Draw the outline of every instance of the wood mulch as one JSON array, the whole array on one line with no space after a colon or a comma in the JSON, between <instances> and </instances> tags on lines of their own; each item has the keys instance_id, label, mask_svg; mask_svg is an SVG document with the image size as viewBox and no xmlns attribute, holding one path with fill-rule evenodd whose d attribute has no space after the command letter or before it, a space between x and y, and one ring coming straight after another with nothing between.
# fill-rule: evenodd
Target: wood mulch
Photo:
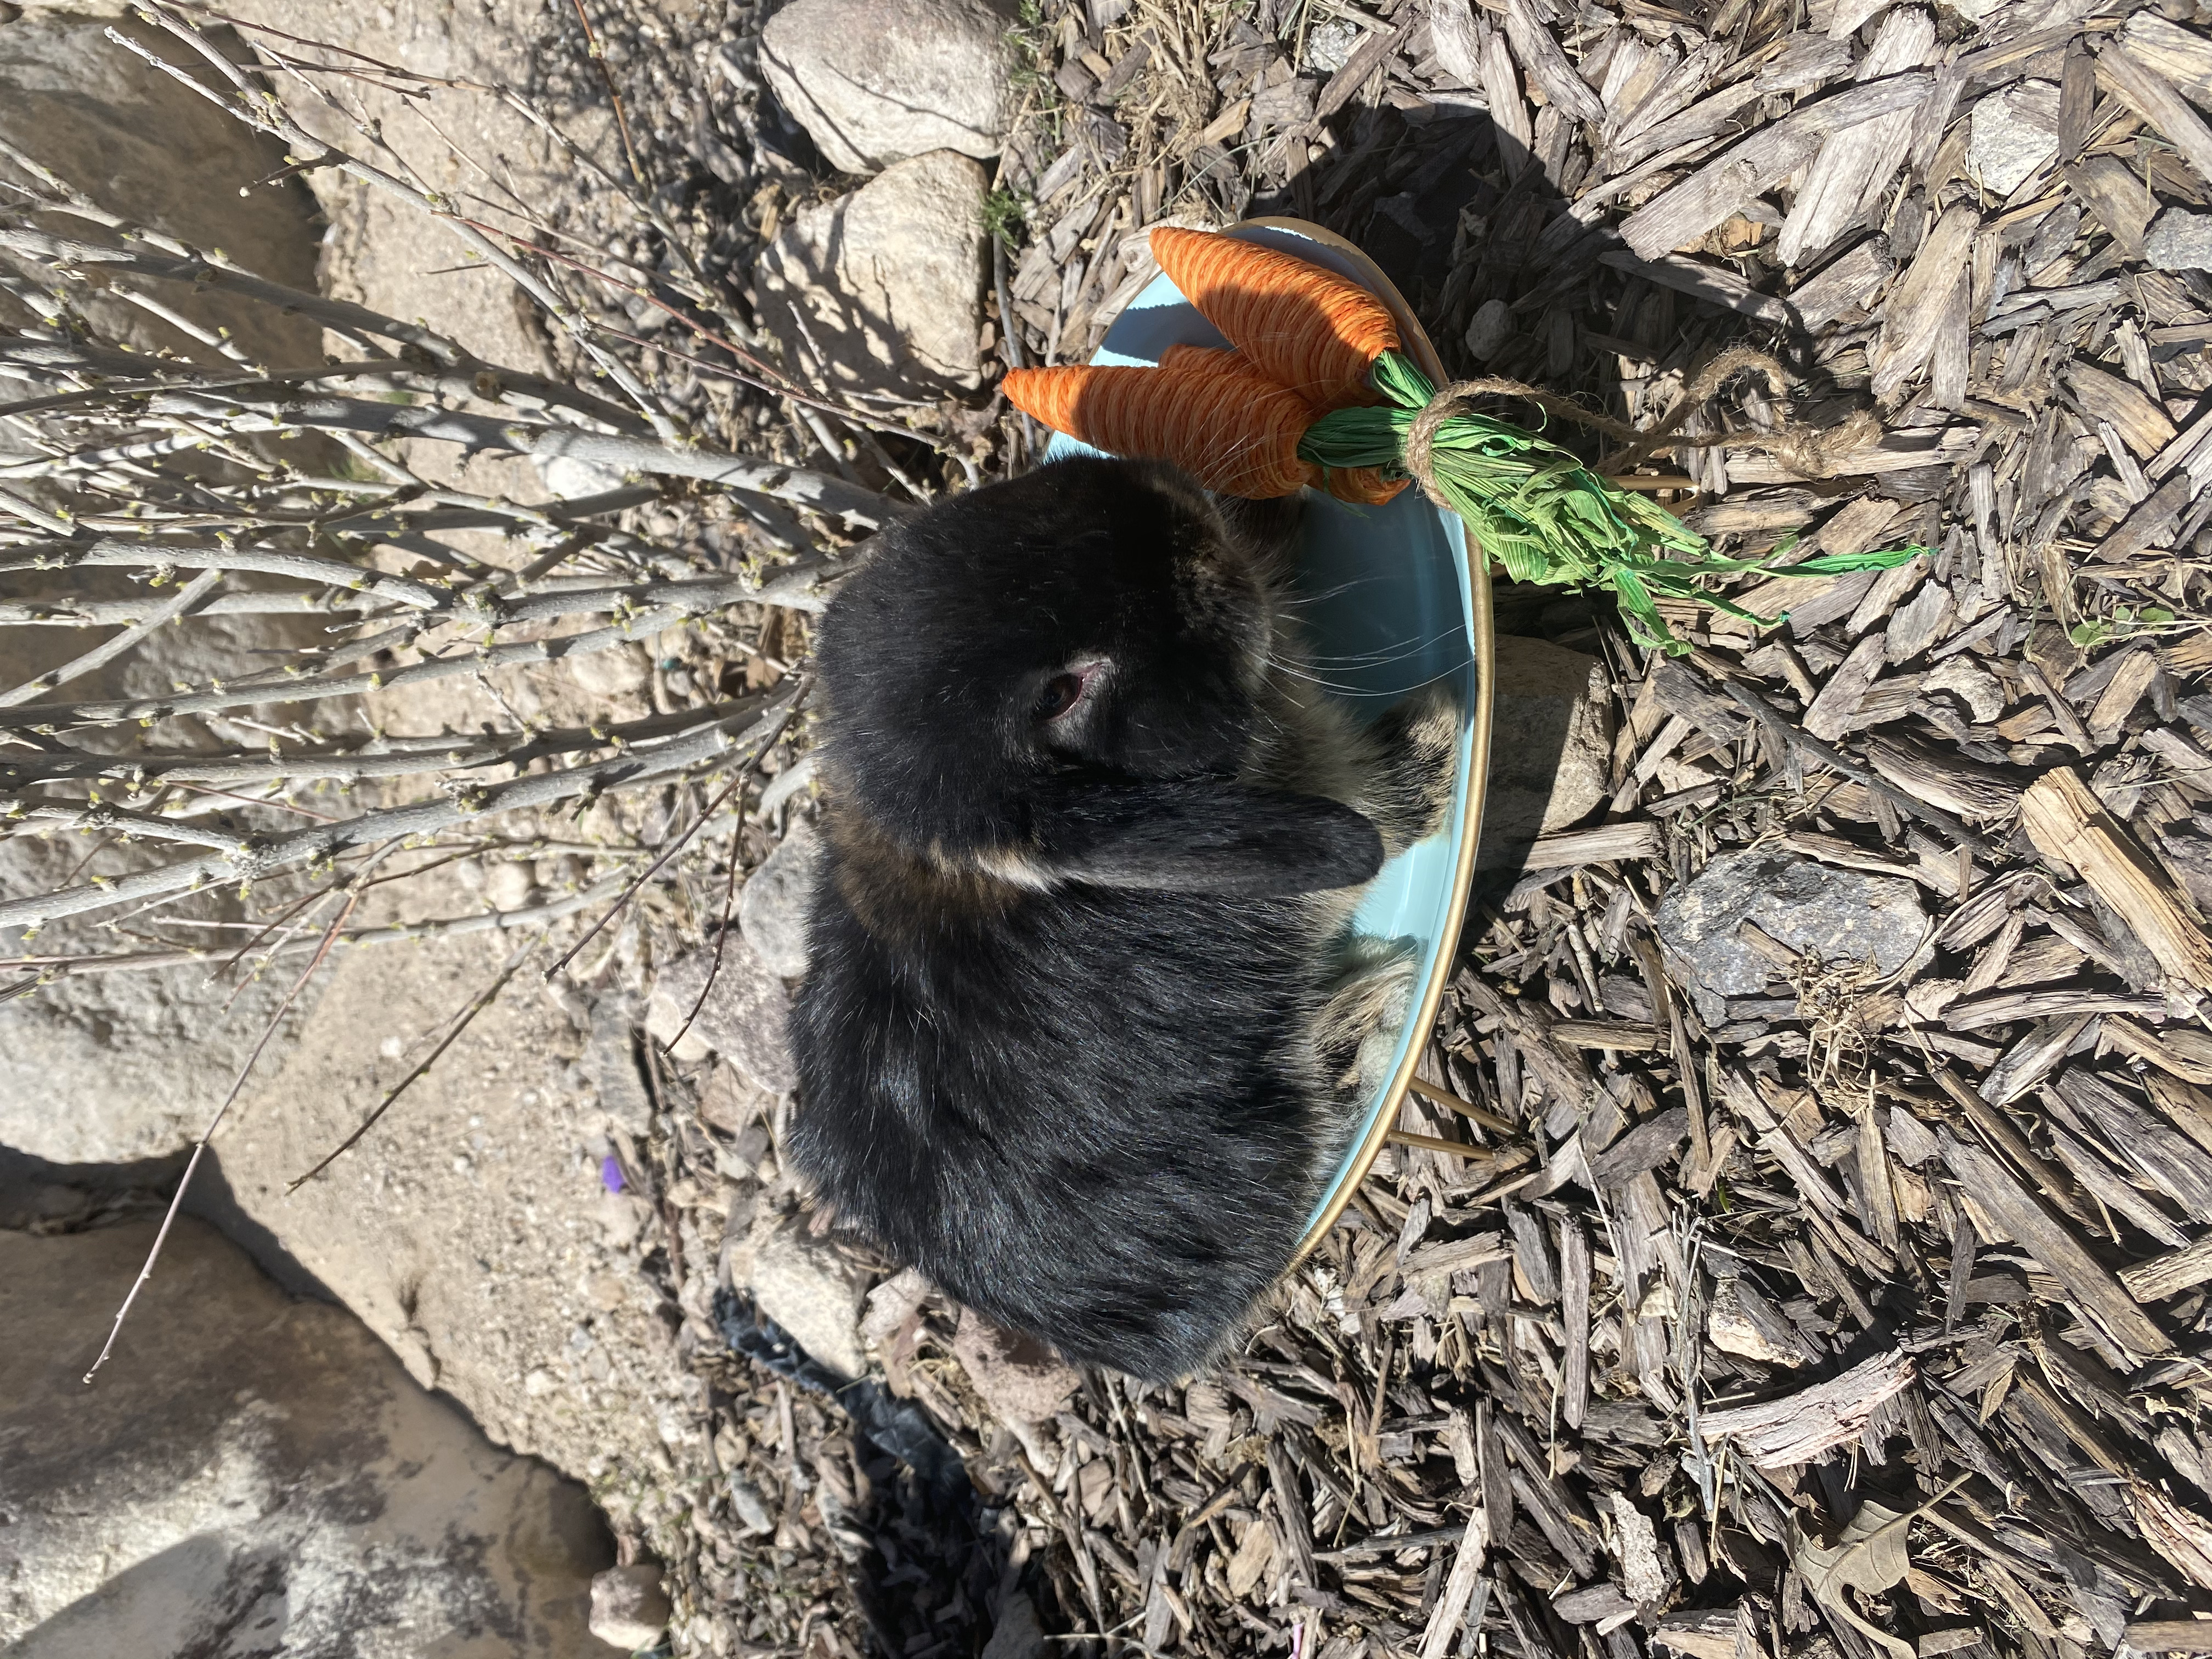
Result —
<instances>
[{"instance_id":1,"label":"wood mulch","mask_svg":"<svg viewBox=\"0 0 2212 1659\"><path fill-rule=\"evenodd\" d=\"M964 1463L974 1501L952 1506L793 1374L702 1348L722 1491L650 1533L720 1651L974 1653L1026 1594L1057 1651L1691 1656L2212 1652L2212 645L2203 587L2212 549L2212 278L2186 264L2212 235L2212 21L2202 9L2002 0L1960 10L1865 0L1047 0L1024 11L1024 106L1000 172L992 339L1005 362L1079 361L1151 275L1146 227L1291 212L1365 246L1407 293L1452 371L1520 378L1648 426L1720 350L1750 344L1781 360L1789 384L1739 377L1641 470L1723 553L1782 558L1919 542L1933 553L1894 571L1737 588L1771 631L1675 606L1686 657L1646 656L1591 598L1502 588L1500 628L1591 653L1612 682L1609 801L1480 887L1404 1129L1436 1145L1395 1146L1233 1363L1176 1389L1093 1375L1047 1423L996 1420L952 1355L956 1310L919 1303L885 1349L887 1399L918 1405ZM1716 990L1668 906L1721 856L1753 853L1767 870L1872 881L1920 919L1917 947L1875 963L1777 938L1803 915L1735 927L1752 978ZM687 1206L769 1149L695 1133L681 1074L653 1072L675 1133L657 1141L672 1302L707 1320L719 1218ZM1000 415L1011 466L1034 437Z\"/></svg>"},{"instance_id":2,"label":"wood mulch","mask_svg":"<svg viewBox=\"0 0 2212 1659\"><path fill-rule=\"evenodd\" d=\"M1636 653L1600 603L1505 589L1501 623L1598 655L1615 697L1609 805L1480 890L1404 1128L1451 1148L1395 1147L1236 1362L1178 1389L1093 1376L1062 1414L1022 1437L943 1389L933 1401L1029 1565L1048 1626L1149 1651L1698 1656L2212 1651L2212 1471L2203 1391L2212 1382L2212 1044L2199 1000L2212 982L2212 706L2203 581L2212 546L2212 280L2180 264L2212 191L2212 26L2186 3L2101 10L2021 0L1963 11L1861 0L1180 3L1048 3L1024 28L1035 75L1000 179L1021 212L999 288L1025 362L1080 360L1151 271L1145 227L1295 212L1359 241L1399 280L1453 370L1522 377L1644 425L1723 347L1752 343L1789 366L1788 392L1743 377L1685 428L1736 443L1659 453L1675 509L1729 553L1841 551L1917 540L1936 550L1902 568L1736 593L1788 624L1765 633L1679 610L1686 658ZM1927 918L1921 947L1889 972L1741 933L1771 970L1754 992L1700 999L1654 917L1716 855L1743 849L1899 883ZM951 1340L926 1320L908 1335L926 1359Z\"/></svg>"}]
</instances>

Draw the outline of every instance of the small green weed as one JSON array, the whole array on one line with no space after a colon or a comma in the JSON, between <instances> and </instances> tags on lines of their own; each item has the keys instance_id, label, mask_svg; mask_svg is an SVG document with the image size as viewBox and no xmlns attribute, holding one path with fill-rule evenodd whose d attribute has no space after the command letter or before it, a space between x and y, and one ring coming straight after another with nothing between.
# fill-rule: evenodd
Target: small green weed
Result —
<instances>
[{"instance_id":1,"label":"small green weed","mask_svg":"<svg viewBox=\"0 0 2212 1659\"><path fill-rule=\"evenodd\" d=\"M1006 246L1011 252L1026 235L1025 206L1021 198L1010 190L1001 188L992 191L985 197L981 207L982 223L988 234Z\"/></svg>"},{"instance_id":2,"label":"small green weed","mask_svg":"<svg viewBox=\"0 0 2212 1659\"><path fill-rule=\"evenodd\" d=\"M2174 611L2161 606L2149 605L2138 607L2120 604L2108 617L2083 620L2069 629L2069 638L2077 647L2090 649L2117 641L2166 627L2179 620Z\"/></svg>"}]
</instances>

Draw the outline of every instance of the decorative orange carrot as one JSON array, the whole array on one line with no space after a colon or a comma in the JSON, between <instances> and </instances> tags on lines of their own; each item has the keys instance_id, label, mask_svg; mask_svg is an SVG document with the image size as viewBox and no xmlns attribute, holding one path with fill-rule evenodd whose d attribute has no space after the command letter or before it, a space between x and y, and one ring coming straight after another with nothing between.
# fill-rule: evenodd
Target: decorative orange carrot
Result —
<instances>
[{"instance_id":1,"label":"decorative orange carrot","mask_svg":"<svg viewBox=\"0 0 2212 1659\"><path fill-rule=\"evenodd\" d=\"M1158 360L1162 368L1185 368L1241 378L1269 389L1276 385L1244 353L1176 342L1166 347ZM1358 505L1383 505L1395 497L1411 481L1405 477L1386 481L1378 467L1324 467L1325 478L1322 487L1336 498ZM1323 411L1316 409L1312 411L1316 419Z\"/></svg>"},{"instance_id":2,"label":"decorative orange carrot","mask_svg":"<svg viewBox=\"0 0 2212 1659\"><path fill-rule=\"evenodd\" d=\"M1381 506L1392 501L1411 483L1410 478L1401 477L1394 480L1385 478L1380 467L1333 467L1325 469L1328 494L1355 505Z\"/></svg>"},{"instance_id":3,"label":"decorative orange carrot","mask_svg":"<svg viewBox=\"0 0 2212 1659\"><path fill-rule=\"evenodd\" d=\"M1269 378L1291 389L1323 410L1379 401L1368 385L1369 371L1376 356L1401 344L1397 326L1387 307L1360 286L1305 260L1227 235L1161 226L1152 231L1149 246L1163 270L1195 308Z\"/></svg>"},{"instance_id":4,"label":"decorative orange carrot","mask_svg":"<svg viewBox=\"0 0 2212 1659\"><path fill-rule=\"evenodd\" d=\"M1159 368L1173 369L1187 368L1268 378L1238 353L1231 349L1200 346L1186 343L1172 343L1164 347L1158 361Z\"/></svg>"},{"instance_id":5,"label":"decorative orange carrot","mask_svg":"<svg viewBox=\"0 0 2212 1659\"><path fill-rule=\"evenodd\" d=\"M1109 367L1028 368L1008 371L1002 382L1009 401L1044 424L1113 455L1170 459L1187 468L1209 489L1253 500L1282 496L1321 480L1321 469L1297 458L1297 445L1315 417L1310 404L1291 391L1259 377L1220 374L1206 368Z\"/></svg>"},{"instance_id":6,"label":"decorative orange carrot","mask_svg":"<svg viewBox=\"0 0 2212 1659\"><path fill-rule=\"evenodd\" d=\"M1413 466L1407 447L1439 393L1403 350L1389 310L1363 289L1304 260L1225 236L1162 227L1152 231L1152 250L1170 279L1237 350L1171 346L1158 368L1103 367L1009 371L1004 382L1010 401L1051 427L1111 453L1175 460L1213 490L1253 498L1280 495L1320 483L1343 499L1381 504L1402 489ZM1891 568L1926 550L1918 547L1816 557L1779 568L1768 562L1722 558L1658 505L1593 473L1569 450L1494 417L1463 408L1427 425L1422 482L1429 495L1463 520L1474 541L1516 580L1614 589L1632 640L1656 650L1686 652L1656 608L1659 598L1696 600L1759 624L1765 620L1703 587L1708 578L1750 573L1806 576Z\"/></svg>"}]
</instances>

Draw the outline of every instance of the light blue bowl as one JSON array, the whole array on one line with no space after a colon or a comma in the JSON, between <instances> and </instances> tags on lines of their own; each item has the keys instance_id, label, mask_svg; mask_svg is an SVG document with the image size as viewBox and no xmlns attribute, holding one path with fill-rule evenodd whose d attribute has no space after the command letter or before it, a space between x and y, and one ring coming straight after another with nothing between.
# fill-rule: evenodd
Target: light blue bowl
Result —
<instances>
[{"instance_id":1,"label":"light blue bowl","mask_svg":"<svg viewBox=\"0 0 2212 1659\"><path fill-rule=\"evenodd\" d=\"M1471 877L1488 760L1492 641L1488 574L1480 562L1469 562L1464 524L1410 488L1381 507L1353 506L1309 489L1303 526L1299 576L1316 665L1331 695L1370 720L1410 693L1439 682L1457 685L1465 707L1451 810L1442 831L1387 862L1356 915L1355 927L1366 934L1409 942L1422 968L1411 1012L1401 1032L1389 1080L1367 1102L1359 1133L1310 1220L1301 1255L1325 1235L1374 1161L1395 1121L1447 980ZM1219 347L1227 343L1163 274L1131 301L1110 327L1093 363L1152 366L1172 343ZM1322 228L1290 220L1255 220L1224 233L1290 252L1363 284L1392 307L1407 350L1438 385L1445 378L1417 323L1387 279L1357 250ZM1097 453L1064 435L1054 435L1046 459Z\"/></svg>"}]
</instances>

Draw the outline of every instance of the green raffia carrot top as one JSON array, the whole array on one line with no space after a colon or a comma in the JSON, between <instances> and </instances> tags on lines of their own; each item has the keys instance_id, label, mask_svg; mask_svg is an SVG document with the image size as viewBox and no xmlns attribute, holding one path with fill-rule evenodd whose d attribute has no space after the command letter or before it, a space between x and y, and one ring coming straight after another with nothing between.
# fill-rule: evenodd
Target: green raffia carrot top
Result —
<instances>
[{"instance_id":1,"label":"green raffia carrot top","mask_svg":"<svg viewBox=\"0 0 2212 1659\"><path fill-rule=\"evenodd\" d=\"M1367 289L1307 261L1259 245L1209 233L1162 226L1151 233L1152 251L1173 283L1236 350L1171 346L1158 367L1069 367L1009 371L1003 382L1010 402L1053 428L1112 454L1173 460L1218 492L1261 499L1316 486L1351 502L1379 506L1418 478L1432 501L1462 516L1478 543L1517 581L1613 590L1631 635L1640 645L1678 654L1690 648L1669 631L1656 600L1693 600L1762 627L1772 623L1702 588L1703 579L1739 574L1812 577L1892 568L1929 551L1920 546L1810 558L1790 565L1713 556L1707 544L1657 504L1598 475L1562 447L1508 422L1465 409L1452 387L1440 392L1403 352L1395 318Z\"/></svg>"}]
</instances>

